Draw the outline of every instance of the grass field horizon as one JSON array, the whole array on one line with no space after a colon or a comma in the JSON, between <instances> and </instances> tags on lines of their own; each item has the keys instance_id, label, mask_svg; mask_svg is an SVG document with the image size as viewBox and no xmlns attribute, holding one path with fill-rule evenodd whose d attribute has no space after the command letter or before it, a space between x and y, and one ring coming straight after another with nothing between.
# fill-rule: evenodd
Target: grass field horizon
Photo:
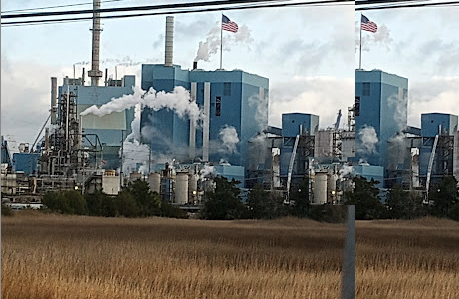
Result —
<instances>
[{"instance_id":1,"label":"grass field horizon","mask_svg":"<svg viewBox=\"0 0 459 299\"><path fill-rule=\"evenodd\" d=\"M12 217L2 217L2 298L14 299L25 298L39 299L54 298L235 298L339 298L341 289L341 271L344 252L345 225L321 223L306 219L286 218L271 220L208 221L185 219L149 218L139 219L72 216L21 212Z\"/></svg>"},{"instance_id":2,"label":"grass field horizon","mask_svg":"<svg viewBox=\"0 0 459 299\"><path fill-rule=\"evenodd\" d=\"M356 298L384 299L388 298L407 299L427 298L432 299L450 299L457 298L459 291L459 223L451 220L428 217L414 220L390 220L356 221Z\"/></svg>"}]
</instances>

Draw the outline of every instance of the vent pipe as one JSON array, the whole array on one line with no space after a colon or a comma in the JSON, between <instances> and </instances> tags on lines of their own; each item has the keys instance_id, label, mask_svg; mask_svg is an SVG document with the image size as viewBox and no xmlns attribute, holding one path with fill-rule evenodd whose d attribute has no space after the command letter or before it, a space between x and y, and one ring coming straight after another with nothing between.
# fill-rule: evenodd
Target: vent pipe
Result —
<instances>
[{"instance_id":1,"label":"vent pipe","mask_svg":"<svg viewBox=\"0 0 459 299\"><path fill-rule=\"evenodd\" d=\"M165 43L165 66L172 67L173 63L173 44L174 24L174 17L172 16L167 16L166 18L166 22Z\"/></svg>"},{"instance_id":2,"label":"vent pipe","mask_svg":"<svg viewBox=\"0 0 459 299\"><path fill-rule=\"evenodd\" d=\"M51 124L53 124L53 125L57 124L57 78L55 77L51 77Z\"/></svg>"},{"instance_id":3,"label":"vent pipe","mask_svg":"<svg viewBox=\"0 0 459 299\"><path fill-rule=\"evenodd\" d=\"M196 70L198 66L198 62L196 61L194 61L193 64L193 70Z\"/></svg>"},{"instance_id":4,"label":"vent pipe","mask_svg":"<svg viewBox=\"0 0 459 299\"><path fill-rule=\"evenodd\" d=\"M82 81L81 85L83 85L84 87L85 83L85 69L83 66L82 71Z\"/></svg>"},{"instance_id":5,"label":"vent pipe","mask_svg":"<svg viewBox=\"0 0 459 299\"><path fill-rule=\"evenodd\" d=\"M88 76L91 77L91 86L99 86L99 80L103 75L102 71L99 70L100 54L100 34L101 30L100 25L100 12L95 11L100 10L101 6L101 0L93 0L93 19L92 38L92 69L88 72Z\"/></svg>"}]
</instances>

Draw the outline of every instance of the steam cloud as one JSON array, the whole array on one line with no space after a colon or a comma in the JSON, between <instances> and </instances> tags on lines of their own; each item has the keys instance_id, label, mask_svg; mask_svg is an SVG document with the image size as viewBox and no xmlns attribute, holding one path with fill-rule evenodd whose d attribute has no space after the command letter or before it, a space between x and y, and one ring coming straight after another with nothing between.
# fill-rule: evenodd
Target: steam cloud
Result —
<instances>
[{"instance_id":1,"label":"steam cloud","mask_svg":"<svg viewBox=\"0 0 459 299\"><path fill-rule=\"evenodd\" d=\"M211 166L206 164L200 171L200 179L202 179L209 176L215 172L215 170L214 166Z\"/></svg>"},{"instance_id":2,"label":"steam cloud","mask_svg":"<svg viewBox=\"0 0 459 299\"><path fill-rule=\"evenodd\" d=\"M353 174L354 170L353 166L344 164L342 169L340 169L339 174L339 178L341 181L344 177L349 176Z\"/></svg>"},{"instance_id":3,"label":"steam cloud","mask_svg":"<svg viewBox=\"0 0 459 299\"><path fill-rule=\"evenodd\" d=\"M370 51L370 45L374 45L385 46L387 50L390 50L390 46L393 40L390 34L390 30L384 25L378 25L377 33L362 34L362 51ZM355 51L358 51L359 47L360 37L360 23L356 22L355 30L356 34L355 45Z\"/></svg>"},{"instance_id":4,"label":"steam cloud","mask_svg":"<svg viewBox=\"0 0 459 299\"><path fill-rule=\"evenodd\" d=\"M220 130L219 135L220 138L223 144L223 149L222 147L221 152L227 153L231 154L237 152L237 145L239 141L238 135L236 129L232 126L226 126Z\"/></svg>"},{"instance_id":5,"label":"steam cloud","mask_svg":"<svg viewBox=\"0 0 459 299\"><path fill-rule=\"evenodd\" d=\"M133 87L134 95L123 95L122 97L113 99L108 103L98 107L94 105L88 108L79 115L85 116L91 113L100 117L115 112L120 112L133 107L138 104L151 108L156 111L165 108L172 110L181 118L187 116L196 123L200 117L200 110L195 102L191 102L191 98L189 92L182 87L179 86L174 88L173 93L167 93L163 91L157 92L151 88L147 93L138 87Z\"/></svg>"},{"instance_id":6,"label":"steam cloud","mask_svg":"<svg viewBox=\"0 0 459 299\"><path fill-rule=\"evenodd\" d=\"M210 30L207 36L205 41L200 41L196 56L194 61L209 61L211 56L212 56L218 52L220 48L220 25L219 25ZM242 25L237 32L230 35L226 35L223 40L223 51L231 51L231 46L238 44L242 45L246 45L250 50L250 45L253 41L253 38L251 36L251 32L246 25Z\"/></svg>"},{"instance_id":7,"label":"steam cloud","mask_svg":"<svg viewBox=\"0 0 459 299\"><path fill-rule=\"evenodd\" d=\"M359 147L357 151L363 154L369 154L376 153L376 145L378 141L377 135L375 130L374 127L370 126L364 126L358 133L358 135L361 141L359 145Z\"/></svg>"}]
</instances>

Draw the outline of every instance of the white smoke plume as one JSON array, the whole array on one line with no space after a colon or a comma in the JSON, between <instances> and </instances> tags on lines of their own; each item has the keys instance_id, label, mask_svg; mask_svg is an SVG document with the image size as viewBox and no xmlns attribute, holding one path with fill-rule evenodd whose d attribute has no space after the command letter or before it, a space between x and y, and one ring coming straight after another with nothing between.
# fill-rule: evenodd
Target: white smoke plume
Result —
<instances>
[{"instance_id":1,"label":"white smoke plume","mask_svg":"<svg viewBox=\"0 0 459 299\"><path fill-rule=\"evenodd\" d=\"M222 145L221 152L226 153L232 154L237 152L237 145L239 141L238 135L236 129L232 126L226 126L220 130L219 135L220 138L222 142Z\"/></svg>"},{"instance_id":2,"label":"white smoke plume","mask_svg":"<svg viewBox=\"0 0 459 299\"><path fill-rule=\"evenodd\" d=\"M194 61L209 61L211 56L217 53L220 49L220 24L209 31L205 41L200 41L196 56ZM237 33L225 34L223 38L223 51L231 51L231 47L237 44L242 45L246 45L250 49L250 45L253 41L253 38L251 36L251 32L246 25L242 25L239 29Z\"/></svg>"},{"instance_id":3,"label":"white smoke plume","mask_svg":"<svg viewBox=\"0 0 459 299\"><path fill-rule=\"evenodd\" d=\"M401 131L405 129L407 124L407 102L399 97L404 95L391 95L387 100L388 105L389 107L394 109L394 119L396 123L398 131Z\"/></svg>"},{"instance_id":4,"label":"white smoke plume","mask_svg":"<svg viewBox=\"0 0 459 299\"><path fill-rule=\"evenodd\" d=\"M361 158L362 159L359 159L358 165L370 166L368 165L370 165L366 160Z\"/></svg>"},{"instance_id":5,"label":"white smoke plume","mask_svg":"<svg viewBox=\"0 0 459 299\"><path fill-rule=\"evenodd\" d=\"M352 176L354 172L354 169L352 165L348 165L344 164L342 169L340 169L339 174L339 178L341 181L344 177L351 176Z\"/></svg>"},{"instance_id":6,"label":"white smoke plume","mask_svg":"<svg viewBox=\"0 0 459 299\"><path fill-rule=\"evenodd\" d=\"M377 134L373 126L364 126L358 133L359 138L361 142L360 141L359 148L356 150L360 153L365 154L369 154L376 153L376 145L378 142Z\"/></svg>"},{"instance_id":7,"label":"white smoke plume","mask_svg":"<svg viewBox=\"0 0 459 299\"><path fill-rule=\"evenodd\" d=\"M172 110L181 118L187 116L196 123L200 117L200 110L196 103L191 101L190 93L184 88L179 86L174 88L173 93L167 93L163 91L157 92L152 88L146 93L139 87L133 87L134 94L130 95L124 95L119 98L113 98L110 102L99 107L95 105L88 108L80 114L82 116L90 114L96 115L100 117L115 112L120 112L133 107L138 104L151 108L156 111L165 108Z\"/></svg>"},{"instance_id":8,"label":"white smoke plume","mask_svg":"<svg viewBox=\"0 0 459 299\"><path fill-rule=\"evenodd\" d=\"M203 168L200 171L200 178L201 180L211 175L215 172L215 170L214 166L211 166L207 164L205 164Z\"/></svg>"},{"instance_id":9,"label":"white smoke plume","mask_svg":"<svg viewBox=\"0 0 459 299\"><path fill-rule=\"evenodd\" d=\"M255 120L258 126L258 128L260 132L266 129L266 127L268 124L268 117L269 113L268 110L268 106L267 95L262 99L261 100L259 95L255 95L248 98L249 107L256 108L255 116Z\"/></svg>"},{"instance_id":10,"label":"white smoke plume","mask_svg":"<svg viewBox=\"0 0 459 299\"><path fill-rule=\"evenodd\" d=\"M387 50L390 50L390 46L393 40L390 34L390 30L384 25L379 25L376 33L367 32L362 30L362 51L370 51L370 48L372 45L385 46ZM355 22L356 26L355 27L355 33L356 37L355 42L355 51L359 51L360 35L360 22Z\"/></svg>"}]
</instances>

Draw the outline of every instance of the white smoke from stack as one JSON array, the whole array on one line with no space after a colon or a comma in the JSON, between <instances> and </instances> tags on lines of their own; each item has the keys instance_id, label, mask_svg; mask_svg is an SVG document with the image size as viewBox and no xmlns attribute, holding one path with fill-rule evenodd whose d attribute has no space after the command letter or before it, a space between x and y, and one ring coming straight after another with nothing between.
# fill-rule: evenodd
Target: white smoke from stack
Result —
<instances>
[{"instance_id":1,"label":"white smoke from stack","mask_svg":"<svg viewBox=\"0 0 459 299\"><path fill-rule=\"evenodd\" d=\"M124 95L119 98L113 98L110 102L99 107L95 105L88 108L79 115L85 116L91 113L100 117L115 112L120 112L133 107L138 104L141 104L142 106L151 108L156 111L164 108L172 110L181 118L187 116L196 123L200 118L200 110L196 103L191 101L190 93L184 88L180 86L174 88L173 93L167 93L163 91L157 92L151 88L147 93L139 87L133 87L134 94L130 95Z\"/></svg>"},{"instance_id":2,"label":"white smoke from stack","mask_svg":"<svg viewBox=\"0 0 459 299\"><path fill-rule=\"evenodd\" d=\"M372 45L385 46L387 50L390 50L390 46L393 40L390 34L390 30L384 25L379 25L376 33L366 32L369 34L365 34L362 30L362 52L369 51ZM355 49L356 53L359 49L360 35L360 22L355 22Z\"/></svg>"},{"instance_id":3,"label":"white smoke from stack","mask_svg":"<svg viewBox=\"0 0 459 299\"><path fill-rule=\"evenodd\" d=\"M226 126L220 130L219 135L220 138L222 142L222 145L221 152L230 154L238 152L237 151L237 145L240 141L236 130L233 126Z\"/></svg>"},{"instance_id":4,"label":"white smoke from stack","mask_svg":"<svg viewBox=\"0 0 459 299\"><path fill-rule=\"evenodd\" d=\"M136 169L138 164L141 164L139 171L145 174L148 169L148 164L150 149L148 145L140 143L140 114L141 112L140 105L136 105L135 108L134 120L131 123L131 134L128 135L123 142L123 152L124 156L123 165L123 172L127 174Z\"/></svg>"},{"instance_id":5,"label":"white smoke from stack","mask_svg":"<svg viewBox=\"0 0 459 299\"><path fill-rule=\"evenodd\" d=\"M203 168L200 171L200 178L201 180L209 176L215 172L215 170L214 166L211 166L207 164L205 164Z\"/></svg>"},{"instance_id":6,"label":"white smoke from stack","mask_svg":"<svg viewBox=\"0 0 459 299\"><path fill-rule=\"evenodd\" d=\"M359 147L357 151L362 154L369 154L376 153L376 145L378 142L377 134L373 126L364 126L358 133L359 138L361 142L359 143Z\"/></svg>"},{"instance_id":7,"label":"white smoke from stack","mask_svg":"<svg viewBox=\"0 0 459 299\"><path fill-rule=\"evenodd\" d=\"M209 61L211 56L212 56L220 51L220 23L217 26L210 30L207 36L205 41L200 41L196 56L194 61ZM225 34L223 38L223 51L231 51L231 47L237 44L242 45L246 45L250 49L250 44L254 41L251 36L251 32L246 25L242 25L239 29L237 33Z\"/></svg>"},{"instance_id":8,"label":"white smoke from stack","mask_svg":"<svg viewBox=\"0 0 459 299\"><path fill-rule=\"evenodd\" d=\"M259 132L261 132L265 130L268 123L268 107L266 95L262 93L258 94L260 95L256 95L249 97L248 101L249 107L254 108L255 112L255 120L257 124Z\"/></svg>"},{"instance_id":9,"label":"white smoke from stack","mask_svg":"<svg viewBox=\"0 0 459 299\"><path fill-rule=\"evenodd\" d=\"M341 180L346 177L348 176L352 176L354 172L354 169L352 165L348 165L344 164L342 169L340 169L339 174L339 179Z\"/></svg>"},{"instance_id":10,"label":"white smoke from stack","mask_svg":"<svg viewBox=\"0 0 459 299\"><path fill-rule=\"evenodd\" d=\"M402 130L406 129L407 121L407 108L406 101L404 101L402 92L400 92L399 95L393 95L387 98L387 102L389 107L393 109L394 109L394 119L396 123L398 131L402 131Z\"/></svg>"}]
</instances>

